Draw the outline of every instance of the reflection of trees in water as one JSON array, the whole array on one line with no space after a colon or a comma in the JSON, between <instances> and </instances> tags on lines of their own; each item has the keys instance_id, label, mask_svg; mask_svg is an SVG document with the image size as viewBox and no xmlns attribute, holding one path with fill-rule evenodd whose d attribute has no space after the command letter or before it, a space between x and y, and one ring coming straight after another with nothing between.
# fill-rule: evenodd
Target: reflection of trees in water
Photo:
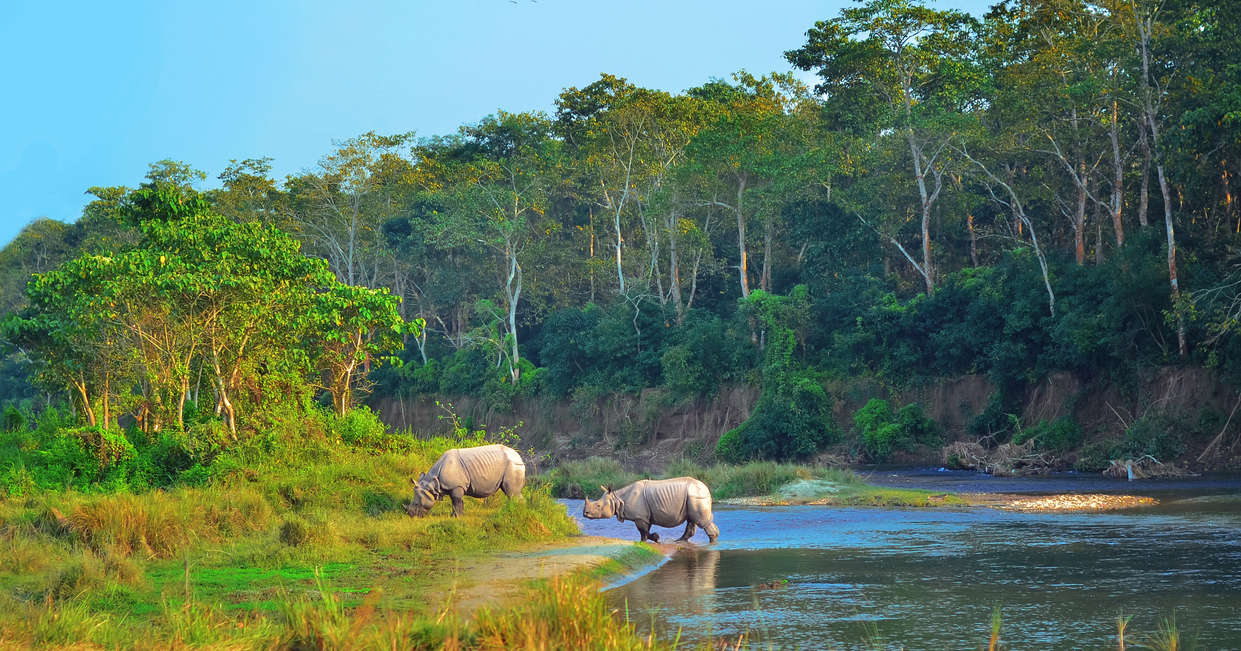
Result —
<instances>
[{"instance_id":1,"label":"reflection of trees in water","mask_svg":"<svg viewBox=\"0 0 1241 651\"><path fill-rule=\"evenodd\" d=\"M659 613L667 607L681 616L713 615L716 610L716 591L720 553L717 549L685 548L678 551L666 565L623 587L618 596L627 600L631 618L642 627L650 624L653 615L663 623Z\"/></svg>"}]
</instances>

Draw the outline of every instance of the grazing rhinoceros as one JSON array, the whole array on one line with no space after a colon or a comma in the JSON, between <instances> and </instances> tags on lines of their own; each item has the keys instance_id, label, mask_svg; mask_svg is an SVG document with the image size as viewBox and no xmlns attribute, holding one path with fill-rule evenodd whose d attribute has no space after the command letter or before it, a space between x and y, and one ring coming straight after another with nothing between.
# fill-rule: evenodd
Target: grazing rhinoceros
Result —
<instances>
[{"instance_id":1,"label":"grazing rhinoceros","mask_svg":"<svg viewBox=\"0 0 1241 651\"><path fill-rule=\"evenodd\" d=\"M495 444L471 448L451 449L445 452L428 471L415 480L411 480L416 486L414 499L405 507L410 516L424 517L444 494L450 495L453 505L452 517L459 517L463 512L463 496L482 498L489 497L501 489L510 498L520 499L525 480L525 465L519 454L511 448L502 445Z\"/></svg>"},{"instance_id":2,"label":"grazing rhinoceros","mask_svg":"<svg viewBox=\"0 0 1241 651\"><path fill-rule=\"evenodd\" d=\"M614 491L604 486L604 495L597 502L586 499L583 510L584 517L592 519L615 517L622 522L626 520L634 522L640 535L640 541L651 540L657 542L659 537L649 531L652 524L664 527L674 527L686 522L685 531L677 541L687 541L695 532L695 526L701 527L707 534L711 543L716 542L719 532L713 521L712 500L709 489L703 482L691 477L680 477L666 480L641 480Z\"/></svg>"}]
</instances>

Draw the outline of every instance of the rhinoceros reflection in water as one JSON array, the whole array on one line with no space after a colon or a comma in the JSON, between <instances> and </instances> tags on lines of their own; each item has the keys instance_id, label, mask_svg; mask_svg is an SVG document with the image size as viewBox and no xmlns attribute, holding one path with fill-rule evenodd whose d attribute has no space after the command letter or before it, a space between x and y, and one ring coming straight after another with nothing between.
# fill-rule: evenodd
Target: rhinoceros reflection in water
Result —
<instances>
[{"instance_id":1,"label":"rhinoceros reflection in water","mask_svg":"<svg viewBox=\"0 0 1241 651\"><path fill-rule=\"evenodd\" d=\"M640 480L614 491L602 486L604 493L600 500L592 501L586 498L583 509L583 516L590 519L601 519L613 517L622 522L627 520L634 522L640 535L640 541L659 541L658 535L650 532L650 526L675 527L685 522L686 529L677 541L685 541L694 535L697 527L701 527L708 536L711 543L716 543L719 532L713 521L712 502L709 488L702 482L690 476L663 480Z\"/></svg>"},{"instance_id":2,"label":"rhinoceros reflection in water","mask_svg":"<svg viewBox=\"0 0 1241 651\"><path fill-rule=\"evenodd\" d=\"M623 595L627 606L633 613L650 613L657 614L665 608L672 608L678 615L711 616L717 612L717 597L718 567L721 552L717 549L705 547L681 547L667 564L637 580L634 585L642 585L641 589L617 589L617 593ZM644 619L644 615L634 616L634 621L639 622ZM675 627L667 633L674 636Z\"/></svg>"}]
</instances>

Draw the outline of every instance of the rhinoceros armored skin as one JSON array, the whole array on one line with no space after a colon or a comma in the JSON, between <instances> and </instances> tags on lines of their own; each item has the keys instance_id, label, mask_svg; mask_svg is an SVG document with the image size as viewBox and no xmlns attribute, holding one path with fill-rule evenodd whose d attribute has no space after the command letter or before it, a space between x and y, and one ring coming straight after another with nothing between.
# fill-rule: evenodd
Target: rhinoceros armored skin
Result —
<instances>
[{"instance_id":1,"label":"rhinoceros armored skin","mask_svg":"<svg viewBox=\"0 0 1241 651\"><path fill-rule=\"evenodd\" d=\"M488 497L501 490L510 498L520 499L525 480L525 465L519 454L513 449L502 445L495 444L469 448L451 449L445 452L428 471L415 480L411 480L416 486L414 499L405 507L410 516L425 516L443 495L449 495L453 505L452 516L457 517L463 514L463 496L482 498Z\"/></svg>"},{"instance_id":2,"label":"rhinoceros armored skin","mask_svg":"<svg viewBox=\"0 0 1241 651\"><path fill-rule=\"evenodd\" d=\"M712 500L709 489L703 482L691 477L680 477L666 480L640 480L614 491L604 487L604 495L597 501L586 500L583 509L584 517L594 519L615 517L622 522L627 520L634 522L640 535L640 541L650 540L658 541L657 535L649 533L651 525L674 527L686 522L685 532L676 541L684 541L693 536L698 526L707 533L711 543L716 542L719 532L713 521Z\"/></svg>"}]
</instances>

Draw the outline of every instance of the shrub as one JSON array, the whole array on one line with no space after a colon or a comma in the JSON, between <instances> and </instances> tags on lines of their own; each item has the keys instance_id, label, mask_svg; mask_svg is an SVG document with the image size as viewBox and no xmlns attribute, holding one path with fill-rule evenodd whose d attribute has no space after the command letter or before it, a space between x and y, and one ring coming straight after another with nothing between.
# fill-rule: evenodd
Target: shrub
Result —
<instances>
[{"instance_id":1,"label":"shrub","mask_svg":"<svg viewBox=\"0 0 1241 651\"><path fill-rule=\"evenodd\" d=\"M700 310L691 310L686 316L683 324L671 332L670 340L676 342L665 349L660 359L664 386L677 396L707 396L717 391L721 384L740 379L745 372L754 367L756 348L748 342L748 333L742 319L725 320Z\"/></svg>"},{"instance_id":2,"label":"shrub","mask_svg":"<svg viewBox=\"0 0 1241 651\"><path fill-rule=\"evenodd\" d=\"M1164 412L1146 414L1130 425L1126 431L1124 440L1118 451L1120 455L1135 458L1148 455L1160 461L1168 461L1182 454L1186 444L1173 432L1180 430L1180 423L1173 420L1173 416Z\"/></svg>"},{"instance_id":3,"label":"shrub","mask_svg":"<svg viewBox=\"0 0 1241 651\"><path fill-rule=\"evenodd\" d=\"M1110 461L1117 458L1117 452L1121 447L1121 442L1116 440L1106 440L1089 442L1082 446L1078 459L1074 465L1074 469L1081 472L1100 472L1106 469L1111 465Z\"/></svg>"},{"instance_id":4,"label":"shrub","mask_svg":"<svg viewBox=\"0 0 1241 651\"><path fill-rule=\"evenodd\" d=\"M15 406L10 404L5 407L3 414L0 418L0 428L9 433L27 430L27 417L25 413Z\"/></svg>"},{"instance_id":5,"label":"shrub","mask_svg":"<svg viewBox=\"0 0 1241 651\"><path fill-rule=\"evenodd\" d=\"M872 461L883 462L894 452L913 449L917 444L932 444L940 438L939 429L935 422L924 415L917 403L912 403L894 411L886 400L876 398L871 400L854 414L854 421L867 455Z\"/></svg>"},{"instance_id":6,"label":"shrub","mask_svg":"<svg viewBox=\"0 0 1241 651\"><path fill-rule=\"evenodd\" d=\"M798 335L808 318L807 298L804 287L798 286L786 298L757 291L742 303L744 309L762 323L768 336L762 372L762 392L751 416L738 427L722 436L717 444L716 453L720 459L735 463L761 459L782 460L806 458L839 436L831 420L832 403L820 380L819 375L794 358Z\"/></svg>"},{"instance_id":7,"label":"shrub","mask_svg":"<svg viewBox=\"0 0 1241 651\"><path fill-rule=\"evenodd\" d=\"M383 447L387 434L387 427L368 406L360 406L349 410L342 416L332 415L329 420L329 426L334 432L340 441L350 445L372 447Z\"/></svg>"},{"instance_id":8,"label":"shrub","mask_svg":"<svg viewBox=\"0 0 1241 651\"><path fill-rule=\"evenodd\" d=\"M292 517L283 521L280 527L279 534L279 539L285 544L294 547L299 546L306 542L309 537L309 528L305 521L295 517Z\"/></svg>"},{"instance_id":9,"label":"shrub","mask_svg":"<svg viewBox=\"0 0 1241 651\"><path fill-rule=\"evenodd\" d=\"M1081 443L1082 435L1079 427L1071 417L1066 416L1054 421L1043 421L1032 427L1019 430L1013 437L1012 442L1019 445L1034 439L1036 449L1062 453L1074 448Z\"/></svg>"}]
</instances>

